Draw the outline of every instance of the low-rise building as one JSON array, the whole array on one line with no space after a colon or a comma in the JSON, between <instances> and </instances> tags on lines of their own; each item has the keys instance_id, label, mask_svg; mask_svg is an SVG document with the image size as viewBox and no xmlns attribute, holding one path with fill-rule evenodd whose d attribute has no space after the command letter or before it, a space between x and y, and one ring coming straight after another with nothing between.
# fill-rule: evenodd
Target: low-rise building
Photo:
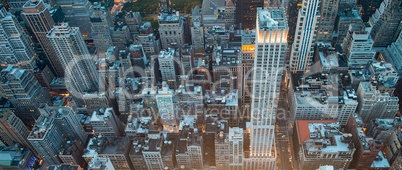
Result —
<instances>
[{"instance_id":1,"label":"low-rise building","mask_svg":"<svg viewBox=\"0 0 402 170\"><path fill-rule=\"evenodd\" d=\"M340 131L341 129L339 123L335 121L328 121L306 120L297 120L295 123L296 132L294 134L297 139L297 146L295 147L293 152L296 152L298 158L300 163L299 168L302 169L316 169L324 165L333 165L335 169L345 169L348 167L352 160L353 155L356 149L355 148L352 139L353 134L344 133Z\"/></svg>"}]
</instances>

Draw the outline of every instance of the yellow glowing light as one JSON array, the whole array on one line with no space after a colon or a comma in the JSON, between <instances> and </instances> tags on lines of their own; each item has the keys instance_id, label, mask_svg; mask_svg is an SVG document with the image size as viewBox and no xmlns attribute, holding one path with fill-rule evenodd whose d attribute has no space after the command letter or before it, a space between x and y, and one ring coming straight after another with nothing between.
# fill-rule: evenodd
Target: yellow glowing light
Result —
<instances>
[{"instance_id":1,"label":"yellow glowing light","mask_svg":"<svg viewBox=\"0 0 402 170\"><path fill-rule=\"evenodd\" d=\"M254 51L255 49L255 45L242 45L242 51Z\"/></svg>"}]
</instances>

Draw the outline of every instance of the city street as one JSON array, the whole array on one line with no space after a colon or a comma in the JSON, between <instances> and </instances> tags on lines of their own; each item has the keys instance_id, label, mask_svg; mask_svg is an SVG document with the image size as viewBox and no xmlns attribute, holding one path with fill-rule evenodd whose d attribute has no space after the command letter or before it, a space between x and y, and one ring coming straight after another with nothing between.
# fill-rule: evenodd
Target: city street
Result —
<instances>
[{"instance_id":1,"label":"city street","mask_svg":"<svg viewBox=\"0 0 402 170\"><path fill-rule=\"evenodd\" d=\"M281 170L288 170L292 169L292 162L290 154L290 148L289 141L288 128L287 126L290 119L289 120L290 115L288 111L288 107L287 90L286 84L284 82L284 76L282 79L280 96L278 104L277 122L276 129L276 142L278 158L277 162L278 164L278 169Z\"/></svg>"}]
</instances>

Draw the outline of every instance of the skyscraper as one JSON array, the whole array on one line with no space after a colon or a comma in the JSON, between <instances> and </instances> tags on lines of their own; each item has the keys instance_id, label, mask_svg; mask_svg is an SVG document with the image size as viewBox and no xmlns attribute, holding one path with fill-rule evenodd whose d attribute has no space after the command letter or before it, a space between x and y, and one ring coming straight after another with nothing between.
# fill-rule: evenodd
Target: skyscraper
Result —
<instances>
[{"instance_id":1,"label":"skyscraper","mask_svg":"<svg viewBox=\"0 0 402 170\"><path fill-rule=\"evenodd\" d=\"M21 68L25 69L32 70L36 64L37 56L32 45L32 41L28 35L23 29L15 16L8 12L3 4L0 4L0 33L1 31L0 38L0 61L1 67L6 67L11 64L17 65Z\"/></svg>"},{"instance_id":2,"label":"skyscraper","mask_svg":"<svg viewBox=\"0 0 402 170\"><path fill-rule=\"evenodd\" d=\"M322 0L321 3L320 9L320 13L321 17L320 18L317 36L317 41L327 42L331 42L333 38L333 35L335 20L337 16L338 12L339 0Z\"/></svg>"},{"instance_id":3,"label":"skyscraper","mask_svg":"<svg viewBox=\"0 0 402 170\"><path fill-rule=\"evenodd\" d=\"M45 53L48 61L51 67L51 69L56 76L60 77L64 76L64 71L62 66L59 60L55 54L53 49L49 41L46 37L47 33L52 29L55 23L50 13L48 8L47 8L42 0L28 0L23 7L23 12L22 14L25 18L30 27L38 41Z\"/></svg>"},{"instance_id":4,"label":"skyscraper","mask_svg":"<svg viewBox=\"0 0 402 170\"><path fill-rule=\"evenodd\" d=\"M256 16L257 10L255 10L259 7L263 7L264 5L264 0L251 0L253 1L247 0L237 0L236 5L236 28L238 29L247 30L251 30L256 28Z\"/></svg>"},{"instance_id":5,"label":"skyscraper","mask_svg":"<svg viewBox=\"0 0 402 170\"><path fill-rule=\"evenodd\" d=\"M357 28L353 25L351 25L348 33L342 44L342 47L343 51L347 58L349 68L364 68L365 65L369 62L374 60L375 51L372 48L374 43L369 34L371 33L368 30L371 28L360 28L360 26L357 26Z\"/></svg>"},{"instance_id":6,"label":"skyscraper","mask_svg":"<svg viewBox=\"0 0 402 170\"><path fill-rule=\"evenodd\" d=\"M101 6L97 4L93 6L93 10L90 16L90 19L92 27L91 26L92 32L92 38L93 38L96 49L99 52L106 52L110 46L114 45L113 44L111 37L110 30L111 25L112 27L112 22L111 15L109 10L105 9L105 7L101 7Z\"/></svg>"},{"instance_id":7,"label":"skyscraper","mask_svg":"<svg viewBox=\"0 0 402 170\"><path fill-rule=\"evenodd\" d=\"M79 28L77 27L70 27L67 23L63 23L56 26L48 33L47 38L49 39L52 46L55 50L55 52L59 59L66 73L66 77L67 87L69 91L73 93L76 92L81 93L88 90L95 89L98 87L98 78L94 63L91 59L87 48Z\"/></svg>"},{"instance_id":8,"label":"skyscraper","mask_svg":"<svg viewBox=\"0 0 402 170\"><path fill-rule=\"evenodd\" d=\"M41 114L38 109L38 106L43 103L50 104L50 95L48 91L39 84L39 83L29 71L23 69L15 68L11 65L7 69L3 69L0 83L0 91L13 105L16 109L16 114L24 123L30 127L35 123L35 121Z\"/></svg>"},{"instance_id":9,"label":"skyscraper","mask_svg":"<svg viewBox=\"0 0 402 170\"><path fill-rule=\"evenodd\" d=\"M162 122L166 129L173 127L177 125L175 111L174 113L173 99L173 95L174 91L169 89L169 86L165 83L167 82L163 82L162 87L162 89L158 91L158 94L156 95L156 99L159 111L159 114L161 118Z\"/></svg>"},{"instance_id":10,"label":"skyscraper","mask_svg":"<svg viewBox=\"0 0 402 170\"><path fill-rule=\"evenodd\" d=\"M320 0L303 0L302 6L299 10L298 17L295 34L294 42L292 46L291 56L290 61L290 69L292 72L303 71L308 71L312 64L312 60L314 51L314 45L317 33L320 17L319 10L320 4Z\"/></svg>"},{"instance_id":11,"label":"skyscraper","mask_svg":"<svg viewBox=\"0 0 402 170\"><path fill-rule=\"evenodd\" d=\"M55 3L61 6L62 9L65 14L66 18L66 21L73 27L79 27L82 35L85 40L90 39L91 39L91 28L90 17L90 13L92 6L89 0L54 0Z\"/></svg>"},{"instance_id":12,"label":"skyscraper","mask_svg":"<svg viewBox=\"0 0 402 170\"><path fill-rule=\"evenodd\" d=\"M172 14L164 13L160 13L158 17L160 38L162 49L166 49L173 46L182 45L184 44L184 32L183 21L179 15L179 14L178 10L176 13Z\"/></svg>"},{"instance_id":13,"label":"skyscraper","mask_svg":"<svg viewBox=\"0 0 402 170\"><path fill-rule=\"evenodd\" d=\"M256 39L254 63L253 84L253 89L251 106L252 110L251 114L251 136L250 161L247 161L245 166L249 169L272 169L276 166L275 161L276 156L275 139L275 128L277 107L279 98L280 85L281 81L285 57L287 49L287 41L288 27L285 9L281 7L282 8L257 9L257 22Z\"/></svg>"},{"instance_id":14,"label":"skyscraper","mask_svg":"<svg viewBox=\"0 0 402 170\"><path fill-rule=\"evenodd\" d=\"M400 23L402 19L402 8L401 6L402 0L384 0L381 5L372 16L369 20L372 30L370 34L374 42L373 46L378 47L385 47L393 42L397 39L400 32L402 28Z\"/></svg>"},{"instance_id":15,"label":"skyscraper","mask_svg":"<svg viewBox=\"0 0 402 170\"><path fill-rule=\"evenodd\" d=\"M174 60L175 50L170 48L165 51L161 51L158 57L159 64L160 68L159 68L161 72L162 76L162 80L166 82L170 87L171 88L175 89L177 84L176 75L175 62Z\"/></svg>"},{"instance_id":16,"label":"skyscraper","mask_svg":"<svg viewBox=\"0 0 402 170\"><path fill-rule=\"evenodd\" d=\"M9 146L13 146L14 144L19 143L30 149L33 153L36 153L36 150L32 146L27 139L28 136L30 132L20 119L9 109L0 109L0 140L4 143Z\"/></svg>"}]
</instances>

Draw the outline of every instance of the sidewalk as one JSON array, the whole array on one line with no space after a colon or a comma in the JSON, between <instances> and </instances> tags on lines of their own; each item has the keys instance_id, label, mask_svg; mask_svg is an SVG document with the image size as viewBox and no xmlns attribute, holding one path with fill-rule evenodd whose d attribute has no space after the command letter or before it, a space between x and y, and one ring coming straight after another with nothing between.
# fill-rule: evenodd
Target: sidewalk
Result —
<instances>
[{"instance_id":1,"label":"sidewalk","mask_svg":"<svg viewBox=\"0 0 402 170\"><path fill-rule=\"evenodd\" d=\"M293 148L293 142L292 135L289 136L291 151L292 157L293 169L299 169L299 160L295 159L296 158L295 156L295 152L297 152L299 151L295 151Z\"/></svg>"}]
</instances>

